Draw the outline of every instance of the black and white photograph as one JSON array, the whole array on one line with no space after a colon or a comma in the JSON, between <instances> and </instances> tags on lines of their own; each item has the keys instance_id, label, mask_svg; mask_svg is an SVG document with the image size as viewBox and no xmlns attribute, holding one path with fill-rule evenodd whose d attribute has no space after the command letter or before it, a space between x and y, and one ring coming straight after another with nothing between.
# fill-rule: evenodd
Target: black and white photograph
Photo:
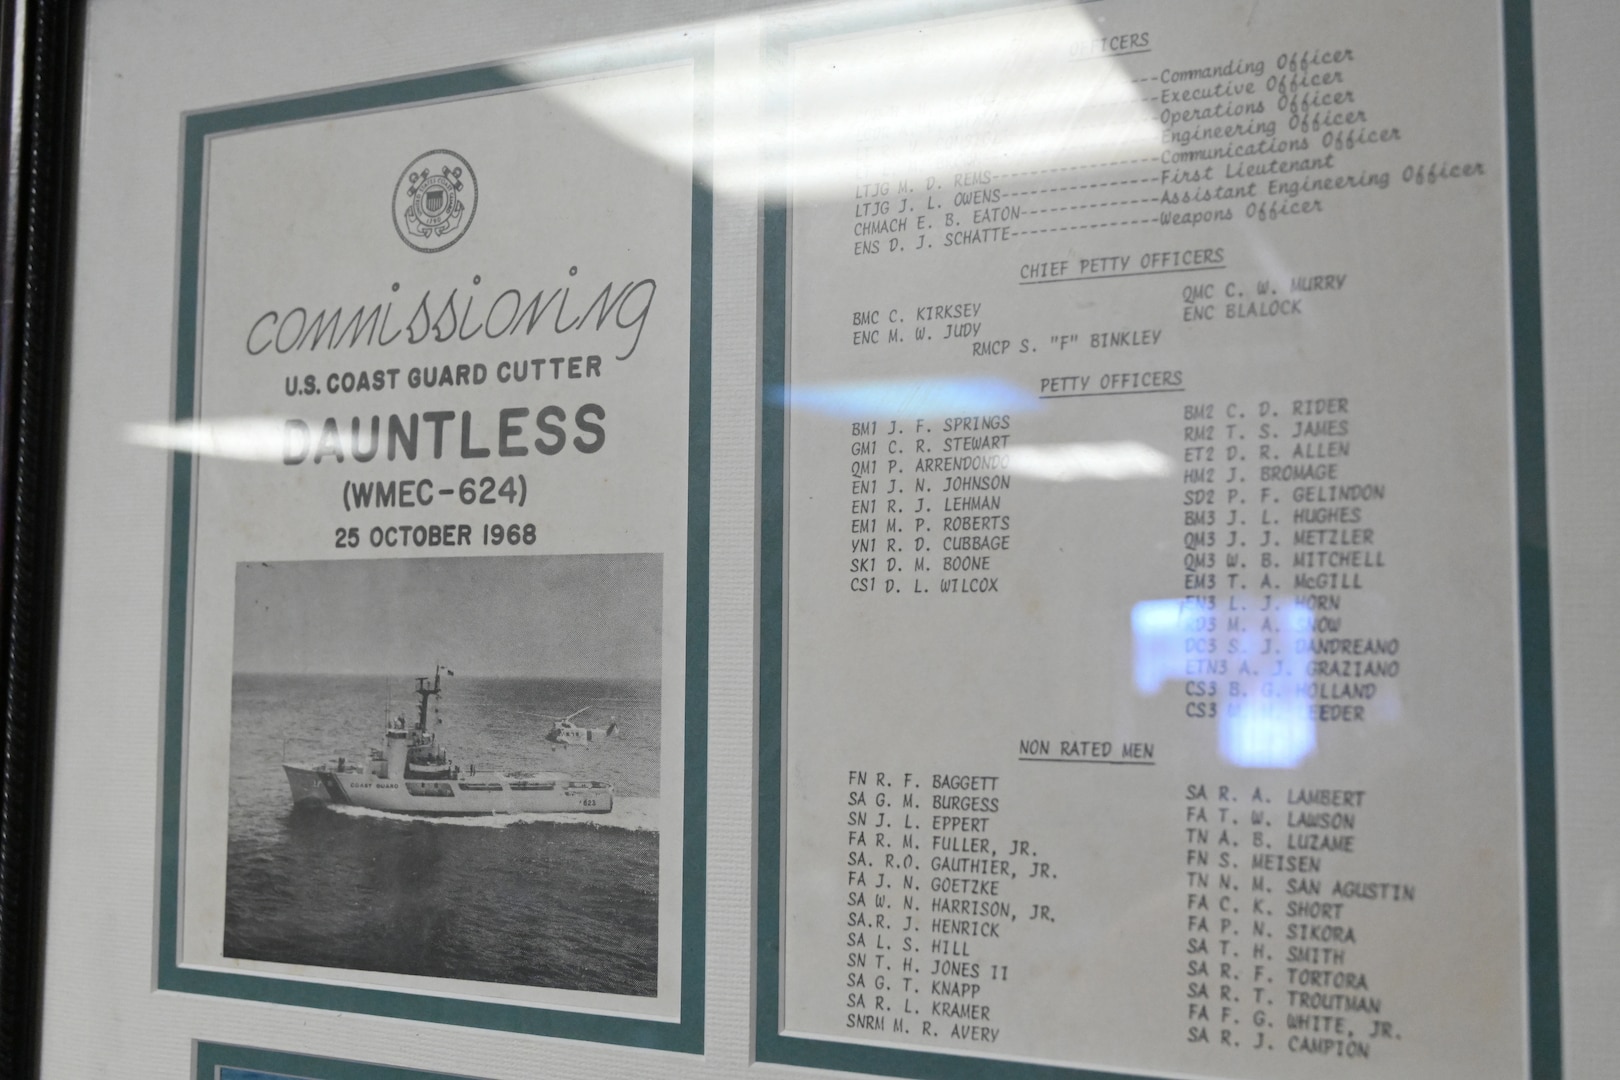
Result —
<instances>
[{"instance_id":1,"label":"black and white photograph","mask_svg":"<svg viewBox=\"0 0 1620 1080\"><path fill-rule=\"evenodd\" d=\"M230 959L646 997L658 993L659 831L663 561L659 553L245 562L236 566L230 730L230 787L223 954Z\"/></svg>"}]
</instances>

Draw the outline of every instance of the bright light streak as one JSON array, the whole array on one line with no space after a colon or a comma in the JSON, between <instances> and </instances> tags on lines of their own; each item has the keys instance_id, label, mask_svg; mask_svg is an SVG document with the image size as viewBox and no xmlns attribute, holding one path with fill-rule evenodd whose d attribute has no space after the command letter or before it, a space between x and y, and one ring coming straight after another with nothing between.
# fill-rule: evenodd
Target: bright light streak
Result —
<instances>
[{"instance_id":1,"label":"bright light streak","mask_svg":"<svg viewBox=\"0 0 1620 1080\"><path fill-rule=\"evenodd\" d=\"M975 412L1027 412L1042 408L1039 398L1007 382L990 377L951 379L950 378L794 385L776 388L771 397L774 403L796 410L818 413L840 418L885 416L913 420L924 420Z\"/></svg>"},{"instance_id":2,"label":"bright light streak","mask_svg":"<svg viewBox=\"0 0 1620 1080\"><path fill-rule=\"evenodd\" d=\"M283 421L269 418L243 417L202 421L187 420L170 423L140 423L127 425L126 440L134 445L241 461L281 462L283 452Z\"/></svg>"},{"instance_id":3,"label":"bright light streak","mask_svg":"<svg viewBox=\"0 0 1620 1080\"><path fill-rule=\"evenodd\" d=\"M1008 449L1008 472L1039 480L1066 482L1088 479L1122 480L1140 478L1159 478L1172 476L1173 468L1170 458L1162 452L1137 441L1014 446Z\"/></svg>"},{"instance_id":4,"label":"bright light streak","mask_svg":"<svg viewBox=\"0 0 1620 1080\"><path fill-rule=\"evenodd\" d=\"M1158 156L1163 127L1125 59L1084 51L1101 34L1087 12L1073 5L947 18L936 0L905 0L884 4L851 2L774 12L764 20L806 17L823 26L909 26L839 37L837 64L817 64L813 50L791 61L792 73L731 69L712 84L713 129L708 146L692 147L683 102L643 89L632 80L580 80L555 85L552 94L627 145L669 162L710 161L710 183L810 198L846 193L859 177L942 175L984 168L1001 174L1104 164ZM544 76L546 55L511 60L504 67L518 81ZM750 17L716 23L716 35L751 31L760 24ZM761 100L792 100L791 115L759 110ZM685 38L692 30L679 27L630 42ZM609 50L611 43L600 42L585 49Z\"/></svg>"}]
</instances>

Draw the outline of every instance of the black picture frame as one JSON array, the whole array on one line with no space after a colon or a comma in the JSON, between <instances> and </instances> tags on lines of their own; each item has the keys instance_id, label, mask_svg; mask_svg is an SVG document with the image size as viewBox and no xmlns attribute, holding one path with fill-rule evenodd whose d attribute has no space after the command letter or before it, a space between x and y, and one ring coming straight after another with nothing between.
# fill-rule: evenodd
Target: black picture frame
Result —
<instances>
[{"instance_id":1,"label":"black picture frame","mask_svg":"<svg viewBox=\"0 0 1620 1080\"><path fill-rule=\"evenodd\" d=\"M0 81L4 84L7 116L2 135L6 157L0 309L0 607L5 638L5 704L3 743L0 747L0 1075L35 1076L38 1066L46 891L52 669L59 538L73 168L82 4L49 0L0 0Z\"/></svg>"}]
</instances>

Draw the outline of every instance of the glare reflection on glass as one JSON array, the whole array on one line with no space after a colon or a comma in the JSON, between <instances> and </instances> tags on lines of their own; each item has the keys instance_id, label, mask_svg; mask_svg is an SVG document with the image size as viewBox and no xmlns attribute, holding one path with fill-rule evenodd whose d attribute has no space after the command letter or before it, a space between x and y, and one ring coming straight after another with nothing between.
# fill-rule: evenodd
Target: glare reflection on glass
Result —
<instances>
[{"instance_id":1,"label":"glare reflection on glass","mask_svg":"<svg viewBox=\"0 0 1620 1080\"><path fill-rule=\"evenodd\" d=\"M1185 680L1189 716L1217 717L1220 755L1233 764L1253 768L1294 768L1315 750L1316 740L1308 678L1297 668L1301 657L1308 656L1314 616L1306 606L1291 599L1280 605L1234 598L1225 612L1206 599L1148 599L1132 606L1134 683L1143 696L1157 694L1167 680ZM1221 626L1221 617L1233 620L1232 626Z\"/></svg>"},{"instance_id":2,"label":"glare reflection on glass","mask_svg":"<svg viewBox=\"0 0 1620 1080\"><path fill-rule=\"evenodd\" d=\"M1134 679L1138 693L1145 696L1157 694L1165 680L1183 678L1186 670L1187 643L1205 622L1213 619L1213 604L1189 598L1140 601L1132 607Z\"/></svg>"},{"instance_id":3,"label":"glare reflection on glass","mask_svg":"<svg viewBox=\"0 0 1620 1080\"><path fill-rule=\"evenodd\" d=\"M846 192L853 175L947 174L961 169L963 143L970 143L985 166L1005 173L1040 170L1060 160L1069 166L1156 156L1162 148L1163 125L1140 80L1123 59L1091 48L1101 33L1089 14L1077 5L1055 5L1014 20L971 17L970 7L931 0L853 1L808 7L809 17L833 25L902 24L933 20L897 51L887 38L846 41L836 68L807 64L795 74L794 109L787 118L761 113L762 77L741 67L713 81L713 112L719 121L696 149L698 161L710 161L715 187L760 185L773 194L793 190L799 198ZM691 145L676 102L643 92L632 83L600 84L583 80L554 87L556 98L630 146L672 162L689 160ZM541 54L504 65L517 81L544 74L547 57ZM681 37L689 31L676 28L639 41Z\"/></svg>"},{"instance_id":4,"label":"glare reflection on glass","mask_svg":"<svg viewBox=\"0 0 1620 1080\"><path fill-rule=\"evenodd\" d=\"M1087 479L1121 480L1137 478L1160 478L1172 475L1174 465L1166 454L1140 443L1128 441L1111 443L1082 443L1012 446L1007 451L1007 471L1014 474L1045 481L1066 482Z\"/></svg>"},{"instance_id":5,"label":"glare reflection on glass","mask_svg":"<svg viewBox=\"0 0 1620 1080\"><path fill-rule=\"evenodd\" d=\"M133 445L243 461L281 462L284 454L284 421L276 419L257 417L238 417L203 421L185 420L168 423L137 423L126 426L126 440Z\"/></svg>"},{"instance_id":6,"label":"glare reflection on glass","mask_svg":"<svg viewBox=\"0 0 1620 1080\"><path fill-rule=\"evenodd\" d=\"M884 416L923 420L983 412L1027 412L1041 408L1039 398L1008 382L990 377L884 380L829 384L796 384L773 388L772 402L791 408L840 418Z\"/></svg>"},{"instance_id":7,"label":"glare reflection on glass","mask_svg":"<svg viewBox=\"0 0 1620 1080\"><path fill-rule=\"evenodd\" d=\"M1232 656L1238 677L1221 681L1226 684L1220 710L1220 748L1224 758L1236 765L1261 768L1293 768L1315 749L1315 728L1312 722L1308 682L1292 668L1307 647L1312 628L1312 612L1297 602L1288 601L1259 628L1246 629L1238 636L1239 647Z\"/></svg>"}]
</instances>

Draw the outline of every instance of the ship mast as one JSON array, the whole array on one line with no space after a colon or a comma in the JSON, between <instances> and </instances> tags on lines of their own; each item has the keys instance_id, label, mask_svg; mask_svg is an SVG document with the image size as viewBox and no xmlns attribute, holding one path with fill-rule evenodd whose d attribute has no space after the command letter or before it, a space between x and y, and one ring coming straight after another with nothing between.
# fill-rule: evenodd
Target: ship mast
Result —
<instances>
[{"instance_id":1,"label":"ship mast","mask_svg":"<svg viewBox=\"0 0 1620 1080\"><path fill-rule=\"evenodd\" d=\"M440 676L441 666L436 664L430 687L428 678L424 676L417 676L415 692L419 699L416 731L426 733L429 700L441 694ZM445 674L454 675L453 671L443 669Z\"/></svg>"}]
</instances>

